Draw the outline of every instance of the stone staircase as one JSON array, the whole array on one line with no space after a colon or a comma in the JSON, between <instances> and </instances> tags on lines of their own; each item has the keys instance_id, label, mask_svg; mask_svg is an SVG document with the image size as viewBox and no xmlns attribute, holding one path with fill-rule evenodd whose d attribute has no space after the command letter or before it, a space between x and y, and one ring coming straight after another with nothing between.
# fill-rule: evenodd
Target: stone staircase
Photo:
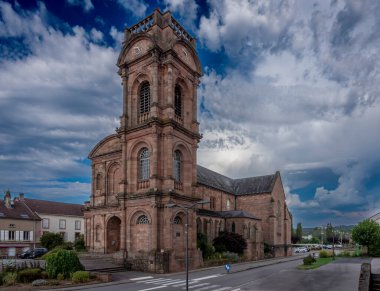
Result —
<instances>
[{"instance_id":1,"label":"stone staircase","mask_svg":"<svg viewBox=\"0 0 380 291\"><path fill-rule=\"evenodd\" d=\"M113 256L109 254L99 254L85 253L79 255L80 262L84 265L86 271L110 273L123 272L127 271L124 265L113 258Z\"/></svg>"},{"instance_id":2,"label":"stone staircase","mask_svg":"<svg viewBox=\"0 0 380 291\"><path fill-rule=\"evenodd\" d=\"M370 290L373 291L380 291L380 274L371 274L371 285Z\"/></svg>"}]
</instances>

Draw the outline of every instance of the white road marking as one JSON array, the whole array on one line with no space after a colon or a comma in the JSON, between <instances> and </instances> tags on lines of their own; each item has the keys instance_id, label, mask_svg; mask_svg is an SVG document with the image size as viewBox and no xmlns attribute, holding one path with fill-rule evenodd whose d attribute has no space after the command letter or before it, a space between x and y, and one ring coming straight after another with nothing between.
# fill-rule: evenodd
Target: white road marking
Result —
<instances>
[{"instance_id":1,"label":"white road marking","mask_svg":"<svg viewBox=\"0 0 380 291\"><path fill-rule=\"evenodd\" d=\"M158 289L166 287L167 286L159 286L155 287L152 287L152 288L137 290L140 291L146 291L151 290Z\"/></svg>"},{"instance_id":2,"label":"white road marking","mask_svg":"<svg viewBox=\"0 0 380 291\"><path fill-rule=\"evenodd\" d=\"M211 291L219 291L228 290L232 288L230 287L222 287L224 288L214 289Z\"/></svg>"},{"instance_id":3,"label":"white road marking","mask_svg":"<svg viewBox=\"0 0 380 291\"><path fill-rule=\"evenodd\" d=\"M200 291L213 288L216 287L220 287L220 285L211 285L209 286L204 287L194 290L195 291Z\"/></svg>"},{"instance_id":4,"label":"white road marking","mask_svg":"<svg viewBox=\"0 0 380 291\"><path fill-rule=\"evenodd\" d=\"M176 280L170 283L166 283L164 284L168 286L172 285L185 282L184 280Z\"/></svg>"},{"instance_id":5,"label":"white road marking","mask_svg":"<svg viewBox=\"0 0 380 291\"><path fill-rule=\"evenodd\" d=\"M218 277L223 276L225 275L222 274L216 274L218 275L213 275L204 277L196 278L192 279L192 281L199 281L209 279Z\"/></svg>"},{"instance_id":6,"label":"white road marking","mask_svg":"<svg viewBox=\"0 0 380 291\"><path fill-rule=\"evenodd\" d=\"M159 282L171 281L171 279L160 278L156 278L158 279L154 279L145 281L136 282L138 283L142 283L153 284Z\"/></svg>"},{"instance_id":7,"label":"white road marking","mask_svg":"<svg viewBox=\"0 0 380 291\"><path fill-rule=\"evenodd\" d=\"M132 278L129 280L135 281L148 279L155 278L152 276L145 276L147 277L142 277Z\"/></svg>"},{"instance_id":8,"label":"white road marking","mask_svg":"<svg viewBox=\"0 0 380 291\"><path fill-rule=\"evenodd\" d=\"M200 287L205 285L209 285L209 283L204 283L195 285L189 287L189 289L194 289L192 288ZM184 289L186 288L181 288Z\"/></svg>"}]
</instances>

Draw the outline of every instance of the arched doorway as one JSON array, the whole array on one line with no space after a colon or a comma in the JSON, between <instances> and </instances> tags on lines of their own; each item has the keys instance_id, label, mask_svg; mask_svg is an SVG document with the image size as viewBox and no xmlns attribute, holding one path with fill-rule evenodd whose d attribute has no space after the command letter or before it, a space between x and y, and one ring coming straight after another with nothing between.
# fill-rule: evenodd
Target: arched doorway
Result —
<instances>
[{"instance_id":1,"label":"arched doorway","mask_svg":"<svg viewBox=\"0 0 380 291\"><path fill-rule=\"evenodd\" d=\"M107 227L107 253L111 253L116 252L120 250L120 231L121 221L118 217L114 216L108 220Z\"/></svg>"}]
</instances>

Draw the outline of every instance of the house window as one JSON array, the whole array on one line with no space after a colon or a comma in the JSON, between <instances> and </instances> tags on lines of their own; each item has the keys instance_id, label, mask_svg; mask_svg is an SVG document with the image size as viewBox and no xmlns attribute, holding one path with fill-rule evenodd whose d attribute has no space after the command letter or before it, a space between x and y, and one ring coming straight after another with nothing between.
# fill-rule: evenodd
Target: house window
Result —
<instances>
[{"instance_id":1,"label":"house window","mask_svg":"<svg viewBox=\"0 0 380 291\"><path fill-rule=\"evenodd\" d=\"M61 237L65 240L66 239L65 235L67 234L64 232L60 232Z\"/></svg>"},{"instance_id":2,"label":"house window","mask_svg":"<svg viewBox=\"0 0 380 291\"><path fill-rule=\"evenodd\" d=\"M228 199L227 198L226 205L227 210L230 210L231 205L230 204L230 200Z\"/></svg>"},{"instance_id":3,"label":"house window","mask_svg":"<svg viewBox=\"0 0 380 291\"><path fill-rule=\"evenodd\" d=\"M140 92L140 114L146 113L150 111L150 87L148 82L144 82L141 87Z\"/></svg>"},{"instance_id":4,"label":"house window","mask_svg":"<svg viewBox=\"0 0 380 291\"><path fill-rule=\"evenodd\" d=\"M66 220L64 219L60 219L59 222L59 228L62 229L66 229Z\"/></svg>"},{"instance_id":5,"label":"house window","mask_svg":"<svg viewBox=\"0 0 380 291\"><path fill-rule=\"evenodd\" d=\"M234 222L232 223L231 232L234 233L235 233L236 229L235 223Z\"/></svg>"},{"instance_id":6,"label":"house window","mask_svg":"<svg viewBox=\"0 0 380 291\"><path fill-rule=\"evenodd\" d=\"M149 220L147 216L145 215L141 215L137 220L137 224L149 224Z\"/></svg>"},{"instance_id":7,"label":"house window","mask_svg":"<svg viewBox=\"0 0 380 291\"><path fill-rule=\"evenodd\" d=\"M98 173L96 177L96 190L102 190L102 174L100 173Z\"/></svg>"},{"instance_id":8,"label":"house window","mask_svg":"<svg viewBox=\"0 0 380 291\"><path fill-rule=\"evenodd\" d=\"M179 117L182 117L182 100L181 87L177 85L175 87L175 115Z\"/></svg>"},{"instance_id":9,"label":"house window","mask_svg":"<svg viewBox=\"0 0 380 291\"><path fill-rule=\"evenodd\" d=\"M81 221L80 220L76 220L75 223L75 230L80 230L81 228Z\"/></svg>"},{"instance_id":10,"label":"house window","mask_svg":"<svg viewBox=\"0 0 380 291\"><path fill-rule=\"evenodd\" d=\"M24 231L23 234L23 240L25 241L29 241L30 239L30 232L28 231Z\"/></svg>"},{"instance_id":11,"label":"house window","mask_svg":"<svg viewBox=\"0 0 380 291\"><path fill-rule=\"evenodd\" d=\"M147 148L143 148L140 152L139 157L139 179L140 181L149 180L150 174L150 160L149 151Z\"/></svg>"},{"instance_id":12,"label":"house window","mask_svg":"<svg viewBox=\"0 0 380 291\"><path fill-rule=\"evenodd\" d=\"M215 197L210 197L210 209L215 209L216 207L216 201Z\"/></svg>"},{"instance_id":13,"label":"house window","mask_svg":"<svg viewBox=\"0 0 380 291\"><path fill-rule=\"evenodd\" d=\"M79 232L75 232L75 240L79 239L81 235L81 233Z\"/></svg>"},{"instance_id":14,"label":"house window","mask_svg":"<svg viewBox=\"0 0 380 291\"><path fill-rule=\"evenodd\" d=\"M173 173L174 179L176 182L180 182L181 180L181 152L178 150L177 149L174 153L173 164Z\"/></svg>"},{"instance_id":15,"label":"house window","mask_svg":"<svg viewBox=\"0 0 380 291\"><path fill-rule=\"evenodd\" d=\"M9 231L8 234L8 240L15 240L16 235L14 234L17 232L13 231Z\"/></svg>"},{"instance_id":16,"label":"house window","mask_svg":"<svg viewBox=\"0 0 380 291\"><path fill-rule=\"evenodd\" d=\"M182 224L182 219L178 216L177 215L174 219L173 223L176 224Z\"/></svg>"},{"instance_id":17,"label":"house window","mask_svg":"<svg viewBox=\"0 0 380 291\"><path fill-rule=\"evenodd\" d=\"M47 229L49 228L49 219L47 218L43 218L42 223L42 228Z\"/></svg>"}]
</instances>

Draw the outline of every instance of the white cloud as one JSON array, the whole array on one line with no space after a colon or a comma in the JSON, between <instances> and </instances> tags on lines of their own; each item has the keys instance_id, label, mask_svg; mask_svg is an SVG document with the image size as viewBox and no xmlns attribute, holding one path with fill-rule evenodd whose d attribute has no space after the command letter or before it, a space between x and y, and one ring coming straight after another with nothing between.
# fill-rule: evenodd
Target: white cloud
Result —
<instances>
[{"instance_id":1,"label":"white cloud","mask_svg":"<svg viewBox=\"0 0 380 291\"><path fill-rule=\"evenodd\" d=\"M141 0L117 0L117 1L126 11L130 12L135 15L139 17L144 17L146 13L147 7L148 9L148 4Z\"/></svg>"},{"instance_id":2,"label":"white cloud","mask_svg":"<svg viewBox=\"0 0 380 291\"><path fill-rule=\"evenodd\" d=\"M71 5L80 6L87 12L94 8L94 6L91 0L67 0L67 4L68 3Z\"/></svg>"},{"instance_id":3,"label":"white cloud","mask_svg":"<svg viewBox=\"0 0 380 291\"><path fill-rule=\"evenodd\" d=\"M167 6L165 7L173 13L178 14L181 21L182 22L187 26L192 29L196 28L194 23L197 17L198 7L198 6L195 0L164 0L163 3Z\"/></svg>"}]
</instances>

